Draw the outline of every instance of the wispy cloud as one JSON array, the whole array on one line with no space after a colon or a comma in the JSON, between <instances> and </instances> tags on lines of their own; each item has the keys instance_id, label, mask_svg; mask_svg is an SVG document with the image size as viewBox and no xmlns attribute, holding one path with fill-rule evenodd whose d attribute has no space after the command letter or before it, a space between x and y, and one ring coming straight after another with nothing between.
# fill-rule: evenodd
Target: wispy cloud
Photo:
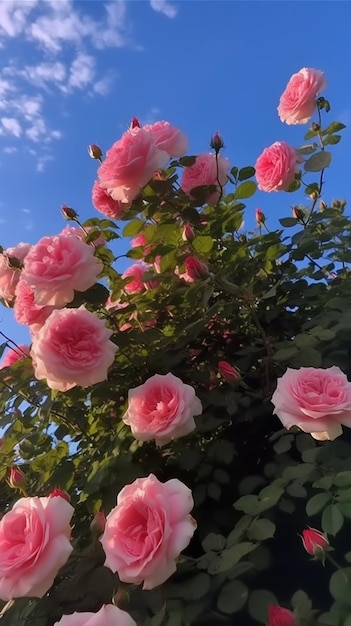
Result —
<instances>
[{"instance_id":1,"label":"wispy cloud","mask_svg":"<svg viewBox=\"0 0 351 626\"><path fill-rule=\"evenodd\" d=\"M172 19L176 16L178 11L176 7L172 3L167 0L150 0L150 5L153 10L157 12L159 12Z\"/></svg>"},{"instance_id":2,"label":"wispy cloud","mask_svg":"<svg viewBox=\"0 0 351 626\"><path fill-rule=\"evenodd\" d=\"M16 137L20 137L22 133L22 129L21 126L18 121L14 118L2 117L0 120L2 127L1 129L0 127L0 134L8 134L12 135Z\"/></svg>"}]
</instances>

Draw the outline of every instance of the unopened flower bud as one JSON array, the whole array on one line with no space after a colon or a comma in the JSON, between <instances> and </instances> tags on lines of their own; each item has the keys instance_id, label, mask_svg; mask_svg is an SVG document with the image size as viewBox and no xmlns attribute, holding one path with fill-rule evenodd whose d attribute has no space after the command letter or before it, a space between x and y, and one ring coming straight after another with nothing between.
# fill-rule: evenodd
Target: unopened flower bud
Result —
<instances>
[{"instance_id":1,"label":"unopened flower bud","mask_svg":"<svg viewBox=\"0 0 351 626\"><path fill-rule=\"evenodd\" d=\"M293 206L292 209L293 217L299 221L299 222L303 222L305 218L305 211L301 208L297 206Z\"/></svg>"},{"instance_id":2,"label":"unopened flower bud","mask_svg":"<svg viewBox=\"0 0 351 626\"><path fill-rule=\"evenodd\" d=\"M320 125L315 122L313 122L311 126L311 128L314 132L318 132L320 129L321 128Z\"/></svg>"},{"instance_id":3,"label":"unopened flower bud","mask_svg":"<svg viewBox=\"0 0 351 626\"><path fill-rule=\"evenodd\" d=\"M324 553L326 549L329 545L329 541L322 532L315 529L309 527L303 531L302 535L302 539L303 545L305 549L310 555L315 556L319 558L323 557Z\"/></svg>"},{"instance_id":4,"label":"unopened flower bud","mask_svg":"<svg viewBox=\"0 0 351 626\"><path fill-rule=\"evenodd\" d=\"M266 220L266 218L262 210L258 208L257 208L255 212L255 216L256 222L258 225L264 224Z\"/></svg>"},{"instance_id":5,"label":"unopened flower bud","mask_svg":"<svg viewBox=\"0 0 351 626\"><path fill-rule=\"evenodd\" d=\"M16 269L20 269L23 267L23 263L18 259L15 257L7 255L7 260L9 267Z\"/></svg>"},{"instance_id":6,"label":"unopened flower bud","mask_svg":"<svg viewBox=\"0 0 351 626\"><path fill-rule=\"evenodd\" d=\"M101 149L98 145L94 144L90 144L88 147L88 151L89 155L92 159L99 160L101 163L102 159L103 153Z\"/></svg>"},{"instance_id":7,"label":"unopened flower bud","mask_svg":"<svg viewBox=\"0 0 351 626\"><path fill-rule=\"evenodd\" d=\"M71 501L71 499L69 495L66 491L61 490L58 488L54 488L52 492L50 492L49 497L49 498L60 497L69 502Z\"/></svg>"},{"instance_id":8,"label":"unopened flower bud","mask_svg":"<svg viewBox=\"0 0 351 626\"><path fill-rule=\"evenodd\" d=\"M185 259L185 266L186 272L191 279L196 280L208 276L208 267L205 263L201 261L196 257L191 256Z\"/></svg>"},{"instance_id":9,"label":"unopened flower bud","mask_svg":"<svg viewBox=\"0 0 351 626\"><path fill-rule=\"evenodd\" d=\"M124 588L120 587L114 597L114 602L116 606L122 610L126 610L128 606L130 601L130 597L128 593Z\"/></svg>"},{"instance_id":10,"label":"unopened flower bud","mask_svg":"<svg viewBox=\"0 0 351 626\"><path fill-rule=\"evenodd\" d=\"M217 153L224 147L224 143L222 138L218 131L212 136L210 143L211 148L215 150L216 154Z\"/></svg>"},{"instance_id":11,"label":"unopened flower bud","mask_svg":"<svg viewBox=\"0 0 351 626\"><path fill-rule=\"evenodd\" d=\"M101 536L105 529L106 523L106 519L105 515L103 511L98 511L100 512L96 513L90 525L90 529L93 535L97 537Z\"/></svg>"},{"instance_id":12,"label":"unopened flower bud","mask_svg":"<svg viewBox=\"0 0 351 626\"><path fill-rule=\"evenodd\" d=\"M10 471L10 475L8 479L8 483L11 488L16 489L20 489L24 486L25 482L25 477L24 473L18 468L19 467L13 466Z\"/></svg>"},{"instance_id":13,"label":"unopened flower bud","mask_svg":"<svg viewBox=\"0 0 351 626\"><path fill-rule=\"evenodd\" d=\"M62 205L61 208L61 212L63 216L67 221L72 220L77 220L75 219L79 216L78 215L74 209L69 207L65 205Z\"/></svg>"},{"instance_id":14,"label":"unopened flower bud","mask_svg":"<svg viewBox=\"0 0 351 626\"><path fill-rule=\"evenodd\" d=\"M316 190L315 190L310 193L312 194L309 194L309 196L312 201L316 201L317 200L319 196L319 192Z\"/></svg>"},{"instance_id":15,"label":"unopened flower bud","mask_svg":"<svg viewBox=\"0 0 351 626\"><path fill-rule=\"evenodd\" d=\"M341 204L339 200L333 200L332 203L332 207L336 209L337 209L341 208Z\"/></svg>"},{"instance_id":16,"label":"unopened flower bud","mask_svg":"<svg viewBox=\"0 0 351 626\"><path fill-rule=\"evenodd\" d=\"M188 242L193 240L195 236L194 230L192 226L190 224L186 223L183 227L182 237L183 241L188 241Z\"/></svg>"},{"instance_id":17,"label":"unopened flower bud","mask_svg":"<svg viewBox=\"0 0 351 626\"><path fill-rule=\"evenodd\" d=\"M239 370L226 361L223 360L218 362L218 369L220 373L226 381L230 384L235 384L239 382L241 378L241 375Z\"/></svg>"},{"instance_id":18,"label":"unopened flower bud","mask_svg":"<svg viewBox=\"0 0 351 626\"><path fill-rule=\"evenodd\" d=\"M134 116L131 121L130 128L130 129L137 128L135 127L141 128L141 126L140 122L138 118Z\"/></svg>"},{"instance_id":19,"label":"unopened flower bud","mask_svg":"<svg viewBox=\"0 0 351 626\"><path fill-rule=\"evenodd\" d=\"M327 207L327 205L322 199L319 204L319 208L322 213Z\"/></svg>"},{"instance_id":20,"label":"unopened flower bud","mask_svg":"<svg viewBox=\"0 0 351 626\"><path fill-rule=\"evenodd\" d=\"M296 626L296 620L294 614L290 610L274 605L268 605L268 626Z\"/></svg>"}]
</instances>

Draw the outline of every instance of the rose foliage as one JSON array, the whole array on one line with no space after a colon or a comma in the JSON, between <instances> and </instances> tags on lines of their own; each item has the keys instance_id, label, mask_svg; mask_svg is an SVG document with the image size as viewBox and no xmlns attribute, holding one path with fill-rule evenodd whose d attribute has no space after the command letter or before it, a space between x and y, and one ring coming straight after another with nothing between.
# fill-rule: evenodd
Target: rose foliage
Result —
<instances>
[{"instance_id":1,"label":"rose foliage","mask_svg":"<svg viewBox=\"0 0 351 626\"><path fill-rule=\"evenodd\" d=\"M321 70L304 68L292 76L277 105L286 140L276 138L257 155L255 167L240 162L240 150L230 164L222 137L216 132L207 151L193 155L183 131L164 121L144 126L134 117L130 127L104 154L98 145L88 147L99 168L92 180L93 217L82 223L75 209L62 206L63 217L70 222L60 233L50 233L33 245L15 242L6 250L0 247L0 296L4 305L12 308L16 321L29 327L30 346L18 345L2 330L0 382L0 496L0 590L2 626L125 626L310 625L351 626L351 555L349 544L351 525L351 251L351 221L346 212L346 201L333 195L327 182L334 150L345 124L330 119L330 103L321 95L328 83ZM266 193L279 192L285 212L262 211L253 201L257 188ZM307 124L302 146L289 143L290 125Z\"/></svg>"}]
</instances>

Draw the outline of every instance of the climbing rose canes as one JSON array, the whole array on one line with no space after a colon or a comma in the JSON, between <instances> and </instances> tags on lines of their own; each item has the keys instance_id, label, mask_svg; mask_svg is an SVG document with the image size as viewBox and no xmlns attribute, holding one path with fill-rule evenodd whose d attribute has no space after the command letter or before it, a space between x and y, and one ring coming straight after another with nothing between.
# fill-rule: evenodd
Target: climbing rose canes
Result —
<instances>
[{"instance_id":1,"label":"climbing rose canes","mask_svg":"<svg viewBox=\"0 0 351 626\"><path fill-rule=\"evenodd\" d=\"M20 498L10 511L4 515L0 522L0 599L7 601L14 598L29 597L42 597L52 585L59 570L66 562L73 549L70 543L70 522L74 509L67 501L60 497L53 498L41 497Z\"/></svg>"},{"instance_id":2,"label":"climbing rose canes","mask_svg":"<svg viewBox=\"0 0 351 626\"><path fill-rule=\"evenodd\" d=\"M336 366L325 369L304 367L296 370L288 368L284 375L277 380L277 387L271 399L274 406L274 412L279 418L284 426L288 429L296 425L303 431L311 434L315 440L333 440L342 434L342 425L351 427L351 384L344 373Z\"/></svg>"},{"instance_id":3,"label":"climbing rose canes","mask_svg":"<svg viewBox=\"0 0 351 626\"><path fill-rule=\"evenodd\" d=\"M123 488L117 498L117 506L108 514L104 532L100 540L106 555L105 565L118 574L122 582L139 584L143 583L143 589L152 589L162 584L176 571L176 559L189 543L197 526L196 522L190 514L194 504L191 492L181 481L174 479L162 483L151 473L148 477L138 479Z\"/></svg>"},{"instance_id":4,"label":"climbing rose canes","mask_svg":"<svg viewBox=\"0 0 351 626\"><path fill-rule=\"evenodd\" d=\"M316 97L326 86L327 82L322 71L311 68L302 68L299 72L292 75L280 99L278 110L278 114L281 120L289 125L303 124L307 123L313 114L316 108Z\"/></svg>"},{"instance_id":5,"label":"climbing rose canes","mask_svg":"<svg viewBox=\"0 0 351 626\"><path fill-rule=\"evenodd\" d=\"M135 622L128 613L111 604L102 606L100 610L95 613L93 612L82 612L80 613L76 612L72 614L62 616L59 622L56 622L54 626L137 626Z\"/></svg>"}]
</instances>

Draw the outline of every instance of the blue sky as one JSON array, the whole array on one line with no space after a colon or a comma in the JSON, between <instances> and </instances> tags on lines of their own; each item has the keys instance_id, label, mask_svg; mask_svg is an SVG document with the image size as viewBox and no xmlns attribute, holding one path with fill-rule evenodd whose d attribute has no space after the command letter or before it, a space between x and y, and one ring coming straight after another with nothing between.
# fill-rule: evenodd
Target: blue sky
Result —
<instances>
[{"instance_id":1,"label":"blue sky","mask_svg":"<svg viewBox=\"0 0 351 626\"><path fill-rule=\"evenodd\" d=\"M59 232L64 225L59 209L62 203L74 207L82 219L92 216L91 191L96 165L87 155L87 144L98 143L105 151L124 131L135 114L143 123L164 118L181 127L190 138L190 153L207 151L209 137L218 129L225 140L226 154L233 165L252 165L263 148L277 140L284 140L296 146L303 144L304 126L291 127L281 124L276 112L279 97L292 73L305 66L322 69L329 80L324 95L331 100L332 110L327 119L351 123L350 77L347 65L351 50L349 27L351 20L351 3L347 1L268 1L137 0L104 2L100 0L0 0L0 244L6 247L24 241L34 243L42 236ZM326 177L326 199L348 196L351 134L348 128L341 144L332 148L333 164ZM259 194L248 202L246 224L251 225L255 207L260 206L272 222L291 212L290 205L303 201L299 194ZM0 329L20 342L29 339L26 329L14 325L11 311L0 309Z\"/></svg>"}]
</instances>

